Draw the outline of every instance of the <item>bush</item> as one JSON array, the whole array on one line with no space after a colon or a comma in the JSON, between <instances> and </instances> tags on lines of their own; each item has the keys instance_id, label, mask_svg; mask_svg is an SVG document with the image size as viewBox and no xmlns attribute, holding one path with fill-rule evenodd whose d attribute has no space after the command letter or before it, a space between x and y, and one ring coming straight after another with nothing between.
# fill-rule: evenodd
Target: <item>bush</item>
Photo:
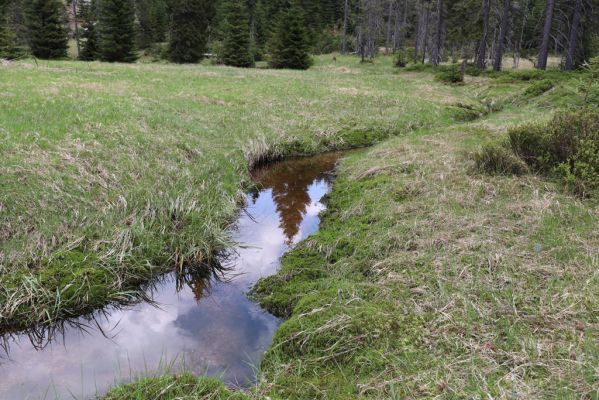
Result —
<instances>
[{"instance_id":1,"label":"bush","mask_svg":"<svg viewBox=\"0 0 599 400\"><path fill-rule=\"evenodd\" d=\"M550 136L547 126L543 124L528 124L510 130L508 135L511 147L515 154L536 170L540 171L548 169L550 164L549 158Z\"/></svg>"},{"instance_id":2,"label":"bush","mask_svg":"<svg viewBox=\"0 0 599 400\"><path fill-rule=\"evenodd\" d=\"M462 122L467 122L475 120L485 115L488 112L481 106L476 106L472 104L457 103L448 107L452 117L455 121Z\"/></svg>"},{"instance_id":3,"label":"bush","mask_svg":"<svg viewBox=\"0 0 599 400\"><path fill-rule=\"evenodd\" d=\"M399 68L404 68L407 66L409 57L405 50L399 50L397 53L395 61L395 66Z\"/></svg>"},{"instance_id":4,"label":"bush","mask_svg":"<svg viewBox=\"0 0 599 400\"><path fill-rule=\"evenodd\" d=\"M436 79L441 82L451 84L456 84L463 83L464 78L462 74L461 69L459 65L453 65L445 67L437 67Z\"/></svg>"},{"instance_id":5,"label":"bush","mask_svg":"<svg viewBox=\"0 0 599 400\"><path fill-rule=\"evenodd\" d=\"M536 170L546 173L555 173L580 195L587 196L599 190L599 110L586 108L577 111L563 112L557 114L548 125L537 124L527 125L513 129L509 133L510 144L515 154Z\"/></svg>"},{"instance_id":6,"label":"bush","mask_svg":"<svg viewBox=\"0 0 599 400\"><path fill-rule=\"evenodd\" d=\"M499 175L521 175L528 172L528 168L525 162L514 154L508 146L492 143L484 146L479 150L471 155L471 157L475 164L477 170L488 174Z\"/></svg>"},{"instance_id":7,"label":"bush","mask_svg":"<svg viewBox=\"0 0 599 400\"><path fill-rule=\"evenodd\" d=\"M431 72L435 69L432 65L428 64L427 64L416 63L408 65L405 69L405 71L416 72Z\"/></svg>"},{"instance_id":8,"label":"bush","mask_svg":"<svg viewBox=\"0 0 599 400\"><path fill-rule=\"evenodd\" d=\"M550 90L555 86L554 82L550 80L545 79L533 83L525 90L524 95L527 97L537 97Z\"/></svg>"}]
</instances>

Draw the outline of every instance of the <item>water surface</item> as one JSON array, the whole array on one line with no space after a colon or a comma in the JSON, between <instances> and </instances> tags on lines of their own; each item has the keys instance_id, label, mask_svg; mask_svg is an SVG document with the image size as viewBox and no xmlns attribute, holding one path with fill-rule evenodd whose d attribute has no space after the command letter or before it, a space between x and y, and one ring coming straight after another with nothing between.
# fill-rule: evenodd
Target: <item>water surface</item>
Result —
<instances>
[{"instance_id":1,"label":"water surface","mask_svg":"<svg viewBox=\"0 0 599 400\"><path fill-rule=\"evenodd\" d=\"M134 377L154 375L167 365L176 370L182 365L197 374L205 374L220 377L226 384L243 386L253 379L253 366L258 365L280 322L246 297L247 290L259 279L277 272L280 258L291 246L318 230L319 214L324 208L321 199L330 189L331 178L330 173L340 155L331 153L314 157L288 160L254 172L255 177L260 189L247 195L247 207L241 214L232 235L240 245L228 265L231 269L227 281L221 282L203 278L187 279L183 286L174 274L167 275L149 294L157 304L143 303L122 309L110 308L95 315L93 324L86 317L75 320L73 326L67 325L61 335L52 339L38 337L35 346L25 333L5 338L6 350L0 350L0 399L76 398L85 399L103 393L114 384L130 381Z\"/></svg>"}]
</instances>

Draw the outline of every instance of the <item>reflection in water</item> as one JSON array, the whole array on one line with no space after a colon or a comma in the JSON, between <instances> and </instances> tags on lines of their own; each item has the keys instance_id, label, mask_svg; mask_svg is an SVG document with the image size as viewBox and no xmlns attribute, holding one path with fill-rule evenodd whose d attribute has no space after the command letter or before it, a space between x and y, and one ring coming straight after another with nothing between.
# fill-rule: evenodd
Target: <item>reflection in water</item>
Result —
<instances>
[{"instance_id":1,"label":"reflection in water","mask_svg":"<svg viewBox=\"0 0 599 400\"><path fill-rule=\"evenodd\" d=\"M262 310L244 295L259 278L276 273L281 255L290 247L318 229L318 214L325 208L320 201L331 185L329 173L338 157L335 153L306 159L289 160L255 172L254 177L261 189L248 196L247 212L241 215L232 234L241 245L227 263L231 270L226 280L216 280L206 274L206 270L188 271L182 276L168 275L147 292L152 301L123 308L112 308L91 318L82 318L65 325L59 340L48 341L48 337L32 337L43 349L35 348L26 333L5 338L5 344L10 351L3 356L0 349L0 399L87 398L105 391L109 386L135 377L151 375L166 364L176 369L182 365L197 374L216 375L230 385L244 385L253 378L253 369L270 343L279 323L278 319Z\"/></svg>"}]
</instances>

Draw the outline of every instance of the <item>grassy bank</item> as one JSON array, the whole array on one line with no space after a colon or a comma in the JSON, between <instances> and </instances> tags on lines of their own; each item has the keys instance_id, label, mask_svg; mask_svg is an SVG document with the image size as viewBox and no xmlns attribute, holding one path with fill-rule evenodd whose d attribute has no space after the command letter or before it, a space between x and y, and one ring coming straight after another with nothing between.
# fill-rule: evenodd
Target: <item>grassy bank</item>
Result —
<instances>
[{"instance_id":1,"label":"grassy bank","mask_svg":"<svg viewBox=\"0 0 599 400\"><path fill-rule=\"evenodd\" d=\"M204 267L217 250L228 247L227 228L249 183L248 167L264 158L381 143L342 162L319 234L306 240L284 258L280 274L261 281L252 294L269 311L286 318L262 364L255 388L231 393L216 382L186 375L150 378L112 390L107 399L184 398L299 398L596 398L599 386L598 305L599 209L597 199L580 199L550 177L491 175L477 173L469 155L485 143L503 141L508 127L531 121L548 121L556 108L579 104L578 75L553 76L550 88L541 76L527 81L514 76L468 77L465 86L448 86L434 81L429 73L394 71L391 58L381 58L374 64L358 65L354 59L322 57L309 72L246 70L201 66L137 65L133 66L55 62L38 66L24 62L1 67L0 74L0 329L22 328L79 314L110 302L136 298L138 286L170 268Z\"/></svg>"},{"instance_id":2,"label":"grassy bank","mask_svg":"<svg viewBox=\"0 0 599 400\"><path fill-rule=\"evenodd\" d=\"M362 67L351 58L341 58L335 63L326 55L308 72L233 69L224 67L157 65L118 65L70 62L19 62L1 66L0 75L0 314L0 331L21 328L80 314L110 302L136 299L138 286L169 268L204 267L218 250L228 247L227 227L236 212L249 181L248 167L262 158L366 145L413 130L451 124L453 113L447 106L456 101L469 102L468 91L394 73L390 57Z\"/></svg>"},{"instance_id":3,"label":"grassy bank","mask_svg":"<svg viewBox=\"0 0 599 400\"><path fill-rule=\"evenodd\" d=\"M264 359L257 386L241 393L216 390L214 396L282 399L425 398L524 398L595 399L599 394L599 330L597 309L599 288L599 203L596 198L583 199L569 192L559 181L531 174L519 176L480 174L470 156L484 144L504 141L509 127L532 121L548 121L556 107L578 103L576 77L565 77L549 90L531 94L534 82L470 77L465 88L451 87L452 95L477 100L475 121L418 129L408 135L392 138L360 154L353 154L342 162L319 233L300 244L296 249L284 257L280 273L259 282L252 295L267 309L285 319ZM165 399L182 397L179 384L160 385L162 378L148 380L114 390L107 398L144 398L141 393ZM427 82L431 75L407 73L401 79ZM471 114L472 109L452 101L454 112ZM191 386L205 384L201 378Z\"/></svg>"}]
</instances>

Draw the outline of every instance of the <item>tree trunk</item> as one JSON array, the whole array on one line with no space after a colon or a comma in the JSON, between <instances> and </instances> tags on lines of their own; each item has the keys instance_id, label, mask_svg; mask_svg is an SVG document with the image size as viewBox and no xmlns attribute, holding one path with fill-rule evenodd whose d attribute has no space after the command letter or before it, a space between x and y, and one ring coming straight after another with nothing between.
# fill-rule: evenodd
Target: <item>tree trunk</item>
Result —
<instances>
[{"instance_id":1,"label":"tree trunk","mask_svg":"<svg viewBox=\"0 0 599 400\"><path fill-rule=\"evenodd\" d=\"M78 21L77 4L77 0L72 0L72 6L74 22L75 33L74 31L75 36L77 51L77 58L79 58L81 53L80 46L80 41L79 32Z\"/></svg>"},{"instance_id":2,"label":"tree trunk","mask_svg":"<svg viewBox=\"0 0 599 400\"><path fill-rule=\"evenodd\" d=\"M569 36L569 41L565 65L564 69L569 71L573 69L574 65L574 56L576 49L578 40L579 32L579 28L581 16L582 6L582 0L576 0L576 3Z\"/></svg>"},{"instance_id":3,"label":"tree trunk","mask_svg":"<svg viewBox=\"0 0 599 400\"><path fill-rule=\"evenodd\" d=\"M482 69L486 68L486 51L487 45L488 27L490 8L490 0L483 0L482 11L482 31L481 38L479 42L479 47L477 53L477 57L476 64L477 68Z\"/></svg>"},{"instance_id":4,"label":"tree trunk","mask_svg":"<svg viewBox=\"0 0 599 400\"><path fill-rule=\"evenodd\" d=\"M502 67L504 50L505 40L506 35L508 27L509 12L510 6L510 0L504 0L503 9L501 18L499 31L495 53L495 56L493 68L496 71L501 71Z\"/></svg>"},{"instance_id":5,"label":"tree trunk","mask_svg":"<svg viewBox=\"0 0 599 400\"><path fill-rule=\"evenodd\" d=\"M437 7L436 11L437 15L437 23L435 35L435 43L431 53L430 61L432 65L438 66L441 61L442 40L443 18L443 0L437 0Z\"/></svg>"},{"instance_id":6,"label":"tree trunk","mask_svg":"<svg viewBox=\"0 0 599 400\"><path fill-rule=\"evenodd\" d=\"M343 31L342 40L342 47L341 51L343 55L347 53L347 32L348 28L349 10L349 0L345 0L344 7Z\"/></svg>"},{"instance_id":7,"label":"tree trunk","mask_svg":"<svg viewBox=\"0 0 599 400\"><path fill-rule=\"evenodd\" d=\"M392 28L393 16L394 0L389 0L388 16L387 23L387 29L386 40L385 53L387 56L390 52L391 47L392 43Z\"/></svg>"},{"instance_id":8,"label":"tree trunk","mask_svg":"<svg viewBox=\"0 0 599 400\"><path fill-rule=\"evenodd\" d=\"M541 44L539 51L537 66L538 69L545 70L547 66L548 51L551 31L553 16L555 5L555 0L547 0L545 19L542 37Z\"/></svg>"},{"instance_id":9,"label":"tree trunk","mask_svg":"<svg viewBox=\"0 0 599 400\"><path fill-rule=\"evenodd\" d=\"M530 0L527 0L524 10L523 18L520 33L516 47L514 51L514 56L513 69L517 69L519 67L521 47L524 36L524 31L526 26L526 22L528 14L528 11Z\"/></svg>"},{"instance_id":10,"label":"tree trunk","mask_svg":"<svg viewBox=\"0 0 599 400\"><path fill-rule=\"evenodd\" d=\"M430 10L427 8L425 16L425 23L424 38L422 56L422 64L424 64L425 63L428 44L429 34L429 26L430 14Z\"/></svg>"}]
</instances>

